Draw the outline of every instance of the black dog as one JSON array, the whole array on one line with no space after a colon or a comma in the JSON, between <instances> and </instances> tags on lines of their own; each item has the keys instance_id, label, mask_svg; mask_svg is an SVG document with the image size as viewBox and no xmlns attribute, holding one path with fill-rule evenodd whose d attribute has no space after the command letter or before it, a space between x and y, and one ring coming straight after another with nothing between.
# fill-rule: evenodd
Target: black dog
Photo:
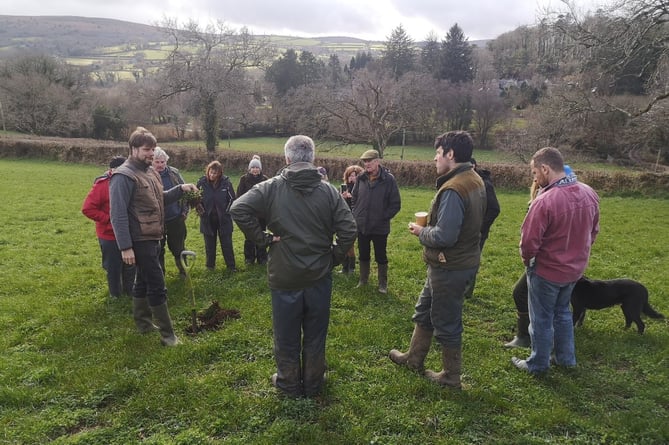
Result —
<instances>
[{"instance_id":1,"label":"black dog","mask_svg":"<svg viewBox=\"0 0 669 445\"><path fill-rule=\"evenodd\" d=\"M572 293L571 300L574 326L582 326L585 317L586 309L601 309L617 305L621 305L626 324L625 329L629 328L632 322L636 323L639 334L644 333L645 325L641 319L641 312L652 318L664 318L664 316L653 309L648 302L648 292L645 286L640 283L630 279L596 280L591 280L584 276L577 281Z\"/></svg>"}]
</instances>

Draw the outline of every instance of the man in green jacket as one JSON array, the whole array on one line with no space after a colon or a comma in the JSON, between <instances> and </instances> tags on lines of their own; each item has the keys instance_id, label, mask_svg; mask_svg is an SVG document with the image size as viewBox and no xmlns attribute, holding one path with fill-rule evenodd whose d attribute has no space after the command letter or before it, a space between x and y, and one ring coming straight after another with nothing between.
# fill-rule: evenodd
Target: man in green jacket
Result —
<instances>
[{"instance_id":1,"label":"man in green jacket","mask_svg":"<svg viewBox=\"0 0 669 445\"><path fill-rule=\"evenodd\" d=\"M284 147L286 167L276 176L255 186L235 201L230 210L230 214L247 238L260 246L269 245L268 278L272 299L274 349L277 371L272 377L272 383L287 395L294 397L317 395L322 388L326 372L325 343L328 329L332 288L331 269L341 262L355 241L356 225L348 206L336 188L322 180L314 163L315 147L310 137L299 135L289 138ZM258 220L266 220L268 232L263 231Z\"/></svg>"}]
</instances>

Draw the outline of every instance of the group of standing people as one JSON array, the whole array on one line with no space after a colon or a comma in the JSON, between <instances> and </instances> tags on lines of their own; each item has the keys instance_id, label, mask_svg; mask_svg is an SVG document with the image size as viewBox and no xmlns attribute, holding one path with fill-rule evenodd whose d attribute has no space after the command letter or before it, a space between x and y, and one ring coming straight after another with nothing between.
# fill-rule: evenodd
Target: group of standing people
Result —
<instances>
[{"instance_id":1,"label":"group of standing people","mask_svg":"<svg viewBox=\"0 0 669 445\"><path fill-rule=\"evenodd\" d=\"M314 164L315 146L309 136L291 136L284 146L285 167L270 179L263 175L259 157L254 156L236 192L218 160L210 163L196 185L185 183L177 170L167 166L168 155L158 147L154 135L139 126L129 139L130 154L127 160L115 159L106 174L97 179L81 210L95 221L111 296L133 293L133 317L140 333L159 331L163 345L179 345L167 308L167 292L164 279L164 251L166 243L183 273L178 256L185 246L187 208L178 202L185 192L201 190L202 200L197 209L204 238L208 269L215 267L217 237L228 269L237 270L231 244L233 220L245 234L244 256L247 264L266 264L271 297L276 371L270 380L282 392L293 397L318 395L326 380L325 346L329 322L333 268L340 263L347 274L356 268L354 244L357 238L360 275L358 286L368 285L372 246L378 271L378 290L386 294L388 286L387 242L391 220L401 208L400 191L392 174L380 164L379 152L369 149L361 157L364 167L352 166L346 169L341 191L329 184ZM390 360L419 372L442 386L461 389L463 306L469 289L473 289L487 232L500 210L496 199L486 186L486 177L472 163L473 140L466 131L450 131L435 140L436 194L429 209L426 225L408 223L408 230L421 243L428 274L411 318L415 325L408 351L390 350ZM542 192L533 200L521 228L520 254L526 269L527 298L531 355L525 360L513 357L514 366L531 373L544 372L552 364L575 366L573 329L568 302L575 281L582 275L599 228L598 196L590 187L565 174L562 156L556 148L543 148L532 157L531 171ZM433 336L442 349L442 371L423 370ZM131 272L135 278L132 288L128 284Z\"/></svg>"},{"instance_id":2,"label":"group of standing people","mask_svg":"<svg viewBox=\"0 0 669 445\"><path fill-rule=\"evenodd\" d=\"M479 231L484 222L486 210L486 187L481 177L473 174L471 162L472 140L466 132L449 132L436 139L437 192L428 215L427 227L409 222L409 231L418 237L424 248L423 258L428 267L427 278L415 308L413 319L415 325L408 352L390 350L391 361L415 370L443 386L461 389L462 345L462 309L467 286L474 281L479 266L482 235ZM599 198L589 186L577 181L575 175L566 174L561 153L555 148L547 147L535 152L530 165L534 180L541 191L532 202L521 227L520 256L526 268L526 289L524 297L527 301L530 344L511 346L532 346L528 359L512 358L512 363L519 369L535 374L547 371L551 365L571 367L576 365L572 316L569 308L571 293L575 283L582 275L587 265L591 247L599 230ZM432 336L441 345L443 371L424 371L424 360L431 346Z\"/></svg>"}]
</instances>

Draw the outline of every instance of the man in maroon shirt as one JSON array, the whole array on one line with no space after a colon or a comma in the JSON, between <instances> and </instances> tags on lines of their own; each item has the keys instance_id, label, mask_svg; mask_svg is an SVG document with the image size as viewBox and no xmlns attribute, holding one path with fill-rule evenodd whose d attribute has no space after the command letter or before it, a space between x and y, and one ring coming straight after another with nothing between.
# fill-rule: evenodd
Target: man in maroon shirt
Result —
<instances>
[{"instance_id":1,"label":"man in maroon shirt","mask_svg":"<svg viewBox=\"0 0 669 445\"><path fill-rule=\"evenodd\" d=\"M554 352L553 360L556 365L571 367L576 365L572 316L569 307L571 295L575 283L582 275L587 266L591 248L599 231L599 197L590 187L577 181L576 175L565 175L562 155L556 148L546 147L534 153L530 166L535 180L542 190L532 203L521 227L520 254L527 269L531 347L531 353L527 361L513 357L512 361L516 367L534 374L549 370L552 352Z\"/></svg>"}]
</instances>

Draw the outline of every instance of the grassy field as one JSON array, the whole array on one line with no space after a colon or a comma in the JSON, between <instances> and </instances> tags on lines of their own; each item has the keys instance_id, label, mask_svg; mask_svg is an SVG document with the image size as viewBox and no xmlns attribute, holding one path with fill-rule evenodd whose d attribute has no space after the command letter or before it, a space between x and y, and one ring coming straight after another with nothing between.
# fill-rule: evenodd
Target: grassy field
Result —
<instances>
[{"instance_id":1,"label":"grassy field","mask_svg":"<svg viewBox=\"0 0 669 445\"><path fill-rule=\"evenodd\" d=\"M271 153L282 154L287 137L257 137L253 138L221 139L217 149L221 151L229 150L244 151L252 153ZM423 145L387 146L384 155L384 159L396 161L400 160L415 161L433 161L435 153L433 147L429 144ZM372 148L370 145L360 144L345 144L329 141L318 141L317 146L317 155L322 156L335 157L358 158L363 152ZM489 164L518 164L523 162L513 153L497 150L481 150L475 149L473 154L478 163ZM580 155L577 159L570 158L568 152L565 156L566 162L574 168L583 169L594 169L610 171L621 171L626 169L616 164L597 162ZM203 141L182 141L177 143L165 143L160 145L167 147L174 145L197 148L201 148L205 145Z\"/></svg>"},{"instance_id":2,"label":"grassy field","mask_svg":"<svg viewBox=\"0 0 669 445\"><path fill-rule=\"evenodd\" d=\"M526 210L526 193L499 193L502 210L488 240L474 297L465 303L463 369L469 389L459 393L441 389L420 376L392 364L386 356L391 348L406 348L413 327L409 317L426 275L417 241L404 228L414 212L428 207L433 191L420 188L402 188L403 211L394 219L389 244L389 294L378 294L373 278L370 288L354 289L357 279L336 274L328 346L329 379L323 396L313 400L280 399L268 378L274 371L269 293L264 268L243 266L241 232L235 229L234 238L240 272L233 275L225 271L220 253L216 272L205 270L203 243L196 216L189 216L187 247L200 255L191 272L198 310L217 300L223 307L238 309L242 318L227 322L221 330L190 336L184 331L190 324L190 293L168 260L167 281L171 313L184 344L177 348L160 347L158 335L137 335L128 299L109 300L93 224L80 213L81 203L100 167L47 162L0 159L0 278L0 444L481 444L661 444L669 442L669 322L648 319L644 336L623 329L623 316L618 308L589 312L584 326L576 331L577 369L555 370L540 378L521 373L509 362L512 355L526 356L527 351L506 351L501 345L513 336L515 317L511 290L522 269L517 250L519 226ZM669 199L602 198L601 229L587 273L593 278L629 277L647 284L654 309L669 315L669 286L666 281L669 229ZM440 366L438 349L434 345L426 363L433 369ZM187 181L196 181L199 172L184 172Z\"/></svg>"}]
</instances>

